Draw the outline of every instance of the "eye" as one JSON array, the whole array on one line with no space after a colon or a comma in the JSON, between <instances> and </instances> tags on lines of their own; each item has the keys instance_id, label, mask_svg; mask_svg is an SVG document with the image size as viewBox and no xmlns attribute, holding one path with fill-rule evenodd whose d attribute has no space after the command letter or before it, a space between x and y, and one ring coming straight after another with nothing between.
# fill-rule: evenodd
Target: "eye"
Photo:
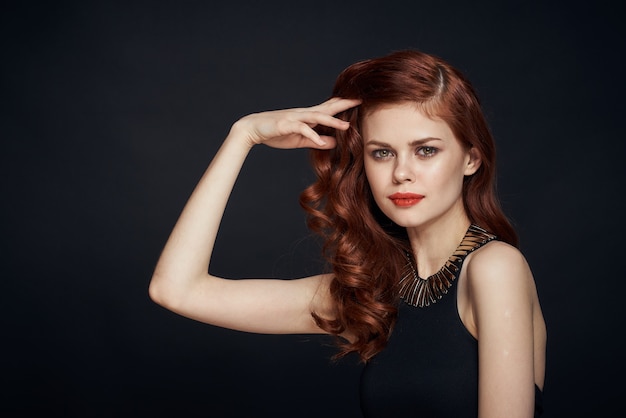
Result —
<instances>
[{"instance_id":1,"label":"eye","mask_svg":"<svg viewBox=\"0 0 626 418\"><path fill-rule=\"evenodd\" d=\"M372 152L371 154L374 159L378 159L381 160L390 158L392 156L392 152L390 150L386 149L378 149L373 151Z\"/></svg>"},{"instance_id":2,"label":"eye","mask_svg":"<svg viewBox=\"0 0 626 418\"><path fill-rule=\"evenodd\" d=\"M417 154L423 157L429 158L430 157L434 156L438 151L438 149L434 147L430 146L422 146L417 149Z\"/></svg>"}]
</instances>

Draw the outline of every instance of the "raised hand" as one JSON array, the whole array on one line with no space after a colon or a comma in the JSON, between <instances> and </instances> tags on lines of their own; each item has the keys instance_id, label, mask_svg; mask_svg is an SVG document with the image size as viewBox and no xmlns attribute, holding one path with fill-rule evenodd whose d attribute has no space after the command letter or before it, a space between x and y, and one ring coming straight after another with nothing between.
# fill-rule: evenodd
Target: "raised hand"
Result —
<instances>
[{"instance_id":1,"label":"raised hand","mask_svg":"<svg viewBox=\"0 0 626 418\"><path fill-rule=\"evenodd\" d=\"M311 107L261 112L248 115L242 118L234 124L230 133L245 139L250 147L260 143L276 148L310 148L329 149L335 147L337 141L331 136L320 136L313 128L319 125L342 130L348 129L349 123L333 116L360 104L359 100L352 99L332 98L322 103Z\"/></svg>"},{"instance_id":2,"label":"raised hand","mask_svg":"<svg viewBox=\"0 0 626 418\"><path fill-rule=\"evenodd\" d=\"M258 113L246 116L235 123L188 200L161 254L150 283L150 296L157 303L175 312L193 319L220 326L247 331L270 333L312 333L323 332L312 318L310 310L324 314L329 305L326 289L330 275L318 275L299 280L230 280L209 275L209 265L223 213L239 172L251 148L258 143L278 148L295 148L310 147L329 150L337 144L333 136L321 136L312 128L319 126L342 130L348 129L349 123L334 117L339 113L358 105L361 101L334 98L315 106Z\"/></svg>"}]
</instances>

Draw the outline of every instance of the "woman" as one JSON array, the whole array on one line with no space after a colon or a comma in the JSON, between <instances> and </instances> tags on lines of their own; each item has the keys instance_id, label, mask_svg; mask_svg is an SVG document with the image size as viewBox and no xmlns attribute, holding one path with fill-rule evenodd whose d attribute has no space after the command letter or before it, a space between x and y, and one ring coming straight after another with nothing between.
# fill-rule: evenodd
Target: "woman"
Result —
<instances>
[{"instance_id":1,"label":"woman","mask_svg":"<svg viewBox=\"0 0 626 418\"><path fill-rule=\"evenodd\" d=\"M218 326L258 333L326 333L338 336L338 357L355 351L365 363L361 384L361 407L366 417L412 416L439 417L529 417L540 415L545 365L546 332L532 273L517 247L516 233L500 208L494 190L495 154L493 141L472 86L457 70L436 57L415 51L398 51L383 57L355 63L339 74L331 99L317 106L251 114L236 122L189 199L159 259L149 288L153 301L186 317ZM309 216L309 228L325 237L324 253L330 265L328 273L291 280L227 280L207 273L215 239L227 200L249 150L258 143L278 148L310 147L318 180L302 193L300 200Z\"/></svg>"}]
</instances>

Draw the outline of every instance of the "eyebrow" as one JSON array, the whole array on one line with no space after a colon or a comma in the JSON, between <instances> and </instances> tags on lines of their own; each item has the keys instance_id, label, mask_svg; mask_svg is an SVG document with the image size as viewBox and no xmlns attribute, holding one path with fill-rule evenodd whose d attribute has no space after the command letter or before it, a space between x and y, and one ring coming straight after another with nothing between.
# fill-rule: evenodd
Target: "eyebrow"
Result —
<instances>
[{"instance_id":1,"label":"eyebrow","mask_svg":"<svg viewBox=\"0 0 626 418\"><path fill-rule=\"evenodd\" d=\"M423 138L414 140L410 142L409 143L410 146L417 146L422 145L427 142L435 140L442 141L442 139L441 138L433 137L426 137L428 138ZM392 147L389 143L382 142L375 140L370 140L365 143L366 146L372 145L382 147L387 147L391 148Z\"/></svg>"}]
</instances>

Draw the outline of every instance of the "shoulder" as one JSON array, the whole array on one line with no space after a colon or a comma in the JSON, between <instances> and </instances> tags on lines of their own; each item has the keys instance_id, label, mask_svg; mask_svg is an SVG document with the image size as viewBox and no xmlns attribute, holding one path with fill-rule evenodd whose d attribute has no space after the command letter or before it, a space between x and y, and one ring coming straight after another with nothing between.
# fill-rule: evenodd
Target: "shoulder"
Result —
<instances>
[{"instance_id":1,"label":"shoulder","mask_svg":"<svg viewBox=\"0 0 626 418\"><path fill-rule=\"evenodd\" d=\"M492 241L469 255L466 261L466 276L471 298L474 302L480 303L481 301L514 299L531 297L534 290L534 282L530 268L526 259L519 249L501 241Z\"/></svg>"},{"instance_id":2,"label":"shoulder","mask_svg":"<svg viewBox=\"0 0 626 418\"><path fill-rule=\"evenodd\" d=\"M500 273L511 273L517 270L528 270L528 264L524 256L520 250L507 243L500 241L492 241L468 256L467 263L468 272L483 274L489 276Z\"/></svg>"}]
</instances>

